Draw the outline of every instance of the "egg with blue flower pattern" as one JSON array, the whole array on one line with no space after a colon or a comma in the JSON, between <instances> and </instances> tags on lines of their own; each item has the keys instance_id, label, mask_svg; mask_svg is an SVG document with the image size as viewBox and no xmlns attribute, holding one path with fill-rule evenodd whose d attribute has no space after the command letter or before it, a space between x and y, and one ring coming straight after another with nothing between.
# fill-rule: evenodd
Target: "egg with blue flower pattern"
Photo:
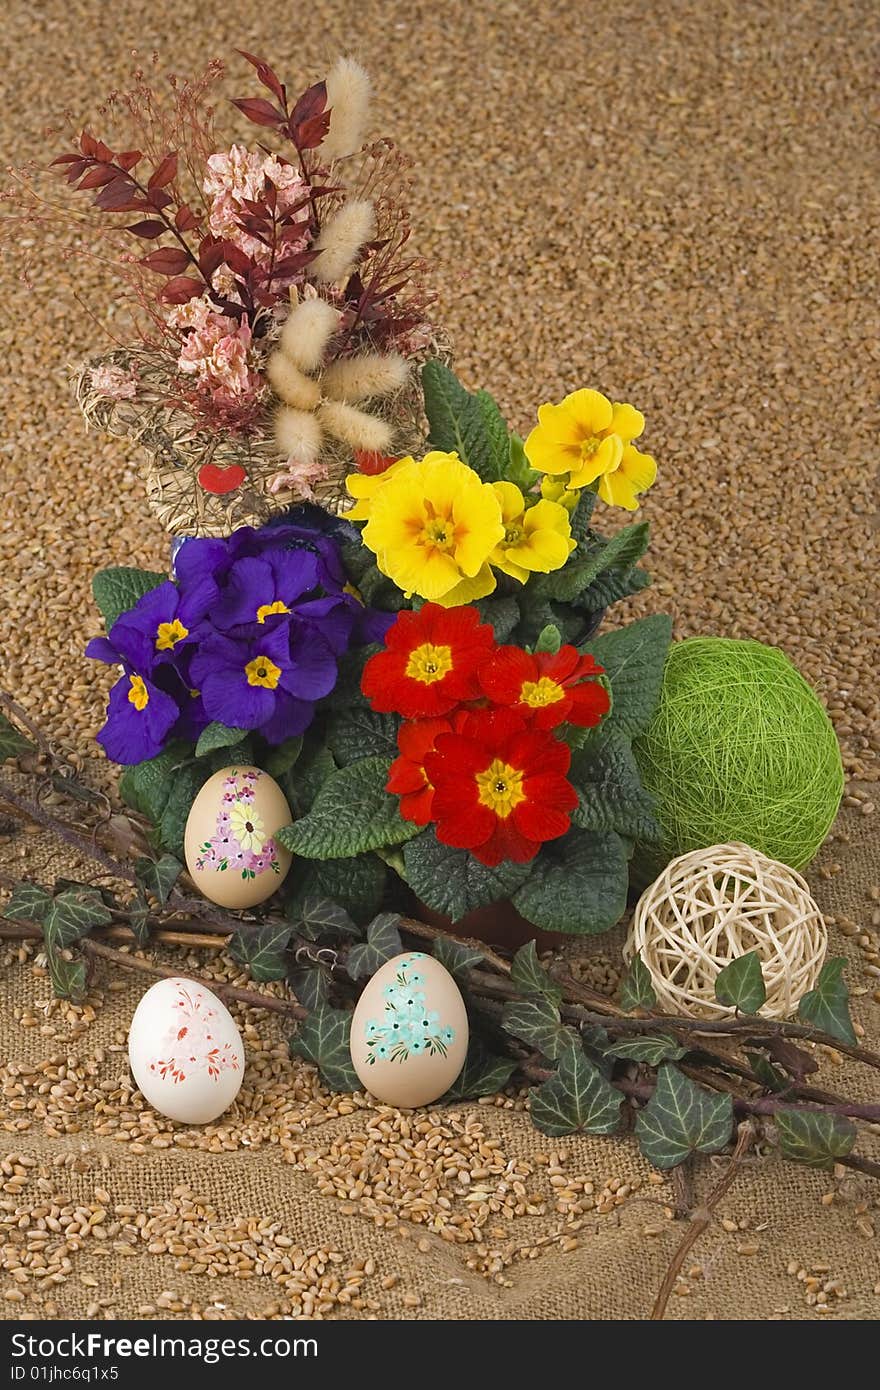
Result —
<instances>
[{"instance_id":1,"label":"egg with blue flower pattern","mask_svg":"<svg viewBox=\"0 0 880 1390\"><path fill-rule=\"evenodd\" d=\"M468 1020L463 998L451 974L435 958L416 951L395 956L378 970L365 987L353 1012L350 1043L353 1066L361 1083L378 1100L404 1109L426 1105L442 1096L456 1080L464 1065L468 1044Z\"/></svg>"}]
</instances>

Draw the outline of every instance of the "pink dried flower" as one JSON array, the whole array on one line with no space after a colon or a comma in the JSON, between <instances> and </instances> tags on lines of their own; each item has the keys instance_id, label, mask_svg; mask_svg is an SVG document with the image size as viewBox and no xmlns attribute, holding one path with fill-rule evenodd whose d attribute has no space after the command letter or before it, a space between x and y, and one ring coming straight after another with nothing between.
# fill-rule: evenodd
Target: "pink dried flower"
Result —
<instances>
[{"instance_id":1,"label":"pink dried flower","mask_svg":"<svg viewBox=\"0 0 880 1390\"><path fill-rule=\"evenodd\" d=\"M262 378L250 368L249 353L252 334L246 319L239 326L232 318L210 311L209 305L193 312L190 330L185 339L178 358L178 367L182 373L195 377L198 386L208 391L219 404L231 404L256 395L262 388Z\"/></svg>"},{"instance_id":2,"label":"pink dried flower","mask_svg":"<svg viewBox=\"0 0 880 1390\"><path fill-rule=\"evenodd\" d=\"M217 237L230 241L261 266L268 264L271 254L268 247L240 226L239 217L246 212L245 202L263 202L268 179L277 189L277 206L279 214L285 214L301 202L305 203L296 221L302 221L302 238L286 241L284 254L288 255L306 249L309 213L307 198L308 186L293 166L272 155L266 155L235 144L227 151L214 154L207 160L208 172L203 182L203 191L211 200L208 222L211 232Z\"/></svg>"},{"instance_id":3,"label":"pink dried flower","mask_svg":"<svg viewBox=\"0 0 880 1390\"><path fill-rule=\"evenodd\" d=\"M269 483L269 492L274 495L281 491L291 490L295 495L308 501L315 501L314 483L328 478L328 466L318 461L298 461L290 459L284 469L274 476Z\"/></svg>"},{"instance_id":4,"label":"pink dried flower","mask_svg":"<svg viewBox=\"0 0 880 1390\"><path fill-rule=\"evenodd\" d=\"M136 396L139 380L137 369L133 366L125 368L117 364L110 363L100 365L91 369L90 378L92 389L105 398L117 401L132 399Z\"/></svg>"}]
</instances>

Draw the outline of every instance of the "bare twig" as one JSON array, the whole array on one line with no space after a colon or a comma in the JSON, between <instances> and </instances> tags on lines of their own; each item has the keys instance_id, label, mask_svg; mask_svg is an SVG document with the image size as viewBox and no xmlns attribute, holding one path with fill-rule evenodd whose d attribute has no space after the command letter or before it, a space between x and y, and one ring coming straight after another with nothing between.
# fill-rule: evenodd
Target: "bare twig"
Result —
<instances>
[{"instance_id":1,"label":"bare twig","mask_svg":"<svg viewBox=\"0 0 880 1390\"><path fill-rule=\"evenodd\" d=\"M694 1211L688 1229L677 1247L665 1275L653 1307L650 1320L662 1320L671 1294L686 1257L698 1238L710 1225L714 1211L735 1180L745 1155L751 1144L754 1136L753 1126L749 1120L739 1125L737 1141L726 1169L707 1197L705 1203Z\"/></svg>"}]
</instances>

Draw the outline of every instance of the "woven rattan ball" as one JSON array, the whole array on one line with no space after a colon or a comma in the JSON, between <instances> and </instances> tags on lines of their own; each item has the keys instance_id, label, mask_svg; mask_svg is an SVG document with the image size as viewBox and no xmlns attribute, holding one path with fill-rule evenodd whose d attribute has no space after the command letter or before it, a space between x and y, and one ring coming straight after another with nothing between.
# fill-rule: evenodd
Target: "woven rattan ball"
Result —
<instances>
[{"instance_id":1,"label":"woven rattan ball","mask_svg":"<svg viewBox=\"0 0 880 1390\"><path fill-rule=\"evenodd\" d=\"M659 1006L670 1013L698 1017L723 1017L735 1012L715 999L715 982L720 971L734 959L755 950L760 956L767 996L761 1015L777 1019L792 1016L801 997L815 986L827 949L826 925L804 879L797 872L741 843L726 843L691 852L672 861L639 900L623 953L628 962L638 953L650 973Z\"/></svg>"}]
</instances>

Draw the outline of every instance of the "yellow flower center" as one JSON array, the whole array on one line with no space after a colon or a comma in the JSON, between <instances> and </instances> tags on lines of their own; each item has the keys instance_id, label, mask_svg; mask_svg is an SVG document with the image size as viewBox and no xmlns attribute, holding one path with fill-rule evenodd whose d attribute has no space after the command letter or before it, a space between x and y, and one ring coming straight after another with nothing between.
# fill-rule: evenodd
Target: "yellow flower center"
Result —
<instances>
[{"instance_id":1,"label":"yellow flower center","mask_svg":"<svg viewBox=\"0 0 880 1390\"><path fill-rule=\"evenodd\" d=\"M515 524L511 524L506 527L503 545L511 546L520 544L523 536L523 531L521 527Z\"/></svg>"},{"instance_id":2,"label":"yellow flower center","mask_svg":"<svg viewBox=\"0 0 880 1390\"><path fill-rule=\"evenodd\" d=\"M267 657L259 655L246 665L245 670L250 685L263 687L269 689L275 689L278 685L281 673L281 669Z\"/></svg>"},{"instance_id":3,"label":"yellow flower center","mask_svg":"<svg viewBox=\"0 0 880 1390\"><path fill-rule=\"evenodd\" d=\"M157 650L171 650L180 641L189 635L189 630L176 618L170 622L163 622L158 625L155 646Z\"/></svg>"},{"instance_id":4,"label":"yellow flower center","mask_svg":"<svg viewBox=\"0 0 880 1390\"><path fill-rule=\"evenodd\" d=\"M194 699L198 698L201 693L199 689L194 688L190 688L189 693L190 698Z\"/></svg>"},{"instance_id":5,"label":"yellow flower center","mask_svg":"<svg viewBox=\"0 0 880 1390\"><path fill-rule=\"evenodd\" d=\"M527 681L522 684L520 695L521 701L532 708L542 708L558 702L565 698L565 689L545 675L534 681Z\"/></svg>"},{"instance_id":6,"label":"yellow flower center","mask_svg":"<svg viewBox=\"0 0 880 1390\"><path fill-rule=\"evenodd\" d=\"M435 548L446 551L454 544L454 528L448 519L440 518L432 518L425 526L423 532L423 540Z\"/></svg>"},{"instance_id":7,"label":"yellow flower center","mask_svg":"<svg viewBox=\"0 0 880 1390\"><path fill-rule=\"evenodd\" d=\"M593 456L603 441L601 437L593 435L589 437L581 442L580 447L580 454L582 462L584 462Z\"/></svg>"},{"instance_id":8,"label":"yellow flower center","mask_svg":"<svg viewBox=\"0 0 880 1390\"><path fill-rule=\"evenodd\" d=\"M497 758L482 772L477 774L475 779L479 790L479 801L490 808L500 819L507 819L514 808L527 798L522 788L523 772Z\"/></svg>"},{"instance_id":9,"label":"yellow flower center","mask_svg":"<svg viewBox=\"0 0 880 1390\"><path fill-rule=\"evenodd\" d=\"M267 617L272 615L289 613L290 609L282 601L278 600L272 603L260 606L257 611L257 621L261 624L265 623Z\"/></svg>"},{"instance_id":10,"label":"yellow flower center","mask_svg":"<svg viewBox=\"0 0 880 1390\"><path fill-rule=\"evenodd\" d=\"M142 677L133 674L130 678L130 689L128 695L128 699L133 705L138 712L144 711L149 701L149 695Z\"/></svg>"},{"instance_id":11,"label":"yellow flower center","mask_svg":"<svg viewBox=\"0 0 880 1390\"><path fill-rule=\"evenodd\" d=\"M452 670L453 664L451 647L447 645L435 645L431 643L425 643L412 651L406 667L406 675L421 683L429 685L441 680Z\"/></svg>"}]
</instances>

